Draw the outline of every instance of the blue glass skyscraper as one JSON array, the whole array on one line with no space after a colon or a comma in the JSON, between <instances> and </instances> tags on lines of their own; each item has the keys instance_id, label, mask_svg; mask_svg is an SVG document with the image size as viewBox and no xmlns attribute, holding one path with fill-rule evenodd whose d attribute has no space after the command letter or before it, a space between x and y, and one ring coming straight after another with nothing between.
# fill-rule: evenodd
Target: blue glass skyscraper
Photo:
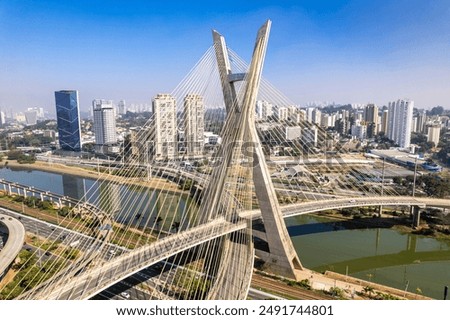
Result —
<instances>
[{"instance_id":1,"label":"blue glass skyscraper","mask_svg":"<svg viewBox=\"0 0 450 320\"><path fill-rule=\"evenodd\" d=\"M77 152L81 151L81 138L80 117L80 113L78 103L78 92L75 90L64 90L60 91L56 91L55 96L57 119L57 123L59 135L60 148L64 150Z\"/></svg>"}]
</instances>

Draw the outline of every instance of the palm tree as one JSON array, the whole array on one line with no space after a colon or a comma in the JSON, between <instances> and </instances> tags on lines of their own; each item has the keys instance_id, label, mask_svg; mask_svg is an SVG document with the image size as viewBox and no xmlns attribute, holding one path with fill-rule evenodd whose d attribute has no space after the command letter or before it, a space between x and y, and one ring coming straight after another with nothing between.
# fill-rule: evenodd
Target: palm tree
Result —
<instances>
[{"instance_id":1,"label":"palm tree","mask_svg":"<svg viewBox=\"0 0 450 320\"><path fill-rule=\"evenodd\" d=\"M370 286L365 286L363 289L363 290L366 295L368 294L369 296L370 299L373 292L374 294L374 288Z\"/></svg>"}]
</instances>

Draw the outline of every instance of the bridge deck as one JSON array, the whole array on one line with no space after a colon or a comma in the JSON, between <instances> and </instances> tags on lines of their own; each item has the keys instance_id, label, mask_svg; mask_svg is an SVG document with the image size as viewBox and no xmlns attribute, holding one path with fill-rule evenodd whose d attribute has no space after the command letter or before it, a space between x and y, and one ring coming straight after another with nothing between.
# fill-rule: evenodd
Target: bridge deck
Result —
<instances>
[{"instance_id":1,"label":"bridge deck","mask_svg":"<svg viewBox=\"0 0 450 320\"><path fill-rule=\"evenodd\" d=\"M149 266L188 249L226 234L246 228L247 222L232 223L228 222L223 219L217 219L196 227L164 238L154 243L142 247L122 255L113 260L109 261L93 270L87 271L81 275L67 282L63 287L57 288L53 288L42 293L41 299L89 299L106 288Z\"/></svg>"}]
</instances>

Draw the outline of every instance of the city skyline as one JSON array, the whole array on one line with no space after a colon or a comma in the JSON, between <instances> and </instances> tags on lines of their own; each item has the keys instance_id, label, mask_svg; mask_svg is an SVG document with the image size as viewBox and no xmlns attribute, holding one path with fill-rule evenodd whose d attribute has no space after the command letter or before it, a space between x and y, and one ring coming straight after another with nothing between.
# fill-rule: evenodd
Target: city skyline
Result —
<instances>
[{"instance_id":1,"label":"city skyline","mask_svg":"<svg viewBox=\"0 0 450 320\"><path fill-rule=\"evenodd\" d=\"M29 107L39 106L51 111L54 107L53 94L55 90L70 89L79 91L81 111L87 111L92 100L98 97L118 101L124 99L131 102L150 103L153 96L160 92L171 92L209 47L211 29L227 30L226 35L235 40L229 44L232 49L245 54L244 59L248 61L253 48L246 45L253 35L242 31L253 28L263 20L270 18L274 21L264 76L297 104L303 106L312 101L334 101L338 103L375 103L382 106L395 99L406 98L414 100L417 107L429 109L437 105L447 107L450 97L446 85L450 80L450 12L444 1L437 1L430 4L417 1L378 2L374 4L362 1L284 1L282 5L272 1L260 1L256 4L231 2L207 6L175 1L163 4L152 4L142 1L117 1L112 5L99 1L83 1L69 4L52 1L28 2L7 1L0 3L0 107L24 112Z\"/></svg>"}]
</instances>

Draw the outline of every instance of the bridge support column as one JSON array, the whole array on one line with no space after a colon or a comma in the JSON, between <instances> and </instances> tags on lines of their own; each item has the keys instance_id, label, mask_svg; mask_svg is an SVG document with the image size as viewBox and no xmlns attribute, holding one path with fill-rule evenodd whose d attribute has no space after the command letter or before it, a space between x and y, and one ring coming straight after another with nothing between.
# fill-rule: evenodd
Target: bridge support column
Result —
<instances>
[{"instance_id":1,"label":"bridge support column","mask_svg":"<svg viewBox=\"0 0 450 320\"><path fill-rule=\"evenodd\" d=\"M226 108L229 114L227 126L235 126L234 136L229 135L230 140L223 136L222 144L226 146L228 142L232 142L243 139L247 144L246 150L253 153L253 164L252 173L255 193L259 204L266 232L268 245L270 253L263 258L266 262L265 266L268 271L290 278L296 278L295 269L302 269L301 264L286 228L276 194L265 159L255 124L255 108L261 77L262 69L266 51L271 22L268 21L259 29L249 70L245 79L245 87L241 105L237 106L235 101L237 101L233 83L230 79L231 73L230 63L224 39L221 35L213 31L214 44Z\"/></svg>"},{"instance_id":2,"label":"bridge support column","mask_svg":"<svg viewBox=\"0 0 450 320\"><path fill-rule=\"evenodd\" d=\"M378 216L381 217L383 212L383 207L381 204L378 209L379 209L378 212Z\"/></svg>"},{"instance_id":3,"label":"bridge support column","mask_svg":"<svg viewBox=\"0 0 450 320\"><path fill-rule=\"evenodd\" d=\"M413 226L414 228L418 228L420 225L420 210L419 206L413 206L412 205L411 210L413 221Z\"/></svg>"}]
</instances>

